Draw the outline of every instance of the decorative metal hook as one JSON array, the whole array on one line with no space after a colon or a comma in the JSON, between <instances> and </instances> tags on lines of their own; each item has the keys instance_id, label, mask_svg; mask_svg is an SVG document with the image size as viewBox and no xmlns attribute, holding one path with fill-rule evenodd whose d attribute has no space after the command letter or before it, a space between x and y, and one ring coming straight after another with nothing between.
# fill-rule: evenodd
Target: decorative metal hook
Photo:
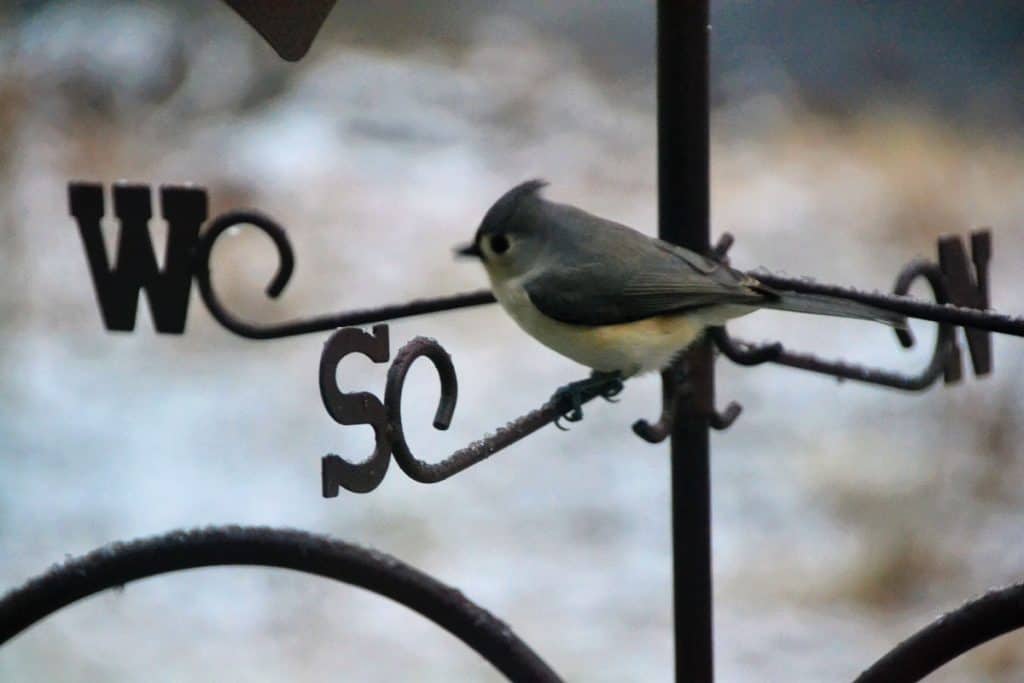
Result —
<instances>
[{"instance_id":1,"label":"decorative metal hook","mask_svg":"<svg viewBox=\"0 0 1024 683\"><path fill-rule=\"evenodd\" d=\"M657 422L652 424L645 420L638 420L632 425L633 432L649 443L656 444L663 442L670 435L672 430L677 403L663 403L663 411ZM734 401L728 403L723 412L713 411L706 414L709 427L718 431L723 431L731 427L742 412L742 406L738 403Z\"/></svg>"},{"instance_id":2,"label":"decorative metal hook","mask_svg":"<svg viewBox=\"0 0 1024 683\"><path fill-rule=\"evenodd\" d=\"M224 232L236 226L249 225L256 227L272 239L278 254L278 268L265 293L274 299L284 290L294 270L294 255L286 232L276 221L259 212L250 210L229 211L215 218L199 239L194 270L203 300L215 319L228 330L248 339L271 339L331 330L343 327L375 323L404 317L492 303L496 300L489 291L485 290L428 299L418 299L402 304L385 306L369 309L360 309L267 325L255 324L241 320L229 312L217 296L211 282L210 263L214 244Z\"/></svg>"},{"instance_id":3,"label":"decorative metal hook","mask_svg":"<svg viewBox=\"0 0 1024 683\"><path fill-rule=\"evenodd\" d=\"M425 356L431 361L438 373L441 389L433 424L439 430L447 429L454 414L458 393L458 383L451 357L437 341L423 337L415 338L402 347L396 355L388 372L384 402L369 392L343 392L337 387L336 374L339 362L350 353L361 353L377 363L388 362L388 325L375 325L371 334L357 328L345 328L334 333L326 343L320 365L320 387L325 407L333 419L342 425L369 424L375 431L375 448L373 454L362 463L351 463L334 454L329 454L322 459L323 496L336 497L340 487L358 493L370 492L384 479L391 454L408 477L422 483L436 483L453 476L553 422L575 407L568 396L557 393L539 408L519 417L488 436L459 449L439 462L431 463L415 458L405 438L401 410L402 392L408 371L418 358ZM579 392L579 405L603 395L601 387L596 384Z\"/></svg>"},{"instance_id":4,"label":"decorative metal hook","mask_svg":"<svg viewBox=\"0 0 1024 683\"><path fill-rule=\"evenodd\" d=\"M662 411L657 421L653 423L642 419L636 421L632 426L634 433L645 441L654 444L661 443L671 434L675 418L680 407L680 402L688 390L688 380L685 374L685 369L674 367L662 372ZM742 412L742 405L732 400L723 411L719 411L710 406L699 407L698 412L708 420L708 426L718 431L725 431L736 421Z\"/></svg>"},{"instance_id":5,"label":"decorative metal hook","mask_svg":"<svg viewBox=\"0 0 1024 683\"><path fill-rule=\"evenodd\" d=\"M271 238L278 255L278 264L276 272L265 290L268 297L277 298L288 284L294 270L294 253L285 231L274 221L264 214L253 210L237 210L224 213L213 220L200 237L198 241L194 271L205 304L213 317L225 327L243 336L253 336L265 330L240 320L229 313L217 297L211 283L210 261L214 245L222 234L240 225L252 225Z\"/></svg>"},{"instance_id":6,"label":"decorative metal hook","mask_svg":"<svg viewBox=\"0 0 1024 683\"><path fill-rule=\"evenodd\" d=\"M653 423L641 418L633 423L632 429L637 436L650 443L655 444L663 442L670 435L679 403L680 386L676 378L676 373L671 370L662 371L662 411L657 420Z\"/></svg>"}]
</instances>

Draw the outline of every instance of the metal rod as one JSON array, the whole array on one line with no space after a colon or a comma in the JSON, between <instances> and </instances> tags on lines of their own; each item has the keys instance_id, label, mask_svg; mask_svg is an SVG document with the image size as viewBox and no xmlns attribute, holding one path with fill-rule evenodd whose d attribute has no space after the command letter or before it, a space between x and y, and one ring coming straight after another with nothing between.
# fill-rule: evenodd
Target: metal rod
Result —
<instances>
[{"instance_id":1,"label":"metal rod","mask_svg":"<svg viewBox=\"0 0 1024 683\"><path fill-rule=\"evenodd\" d=\"M212 285L210 262L215 242L229 229L243 225L253 226L270 237L278 253L278 270L265 290L269 297L278 297L289 281L294 269L294 255L286 231L270 217L255 211L230 211L216 217L199 237L193 271L203 299L212 316L227 329L245 338L265 340L325 331L344 327L388 321L405 317L494 303L496 299L488 289L365 309L358 309L271 324L252 323L236 317L219 299ZM936 304L907 297L863 291L843 286L814 282L804 278L788 278L760 271L755 275L766 284L780 289L838 296L902 313L911 317L1024 337L1024 318L991 311ZM688 215L690 203L699 192L693 184L692 172L680 172L673 186L662 182L662 187L689 188L692 192L678 193L662 192L662 211L678 210L678 215ZM664 223L660 234L663 238L678 242L672 235L679 231ZM680 138L680 143L672 147L688 155L695 145ZM723 255L733 238L725 234L724 241L715 248ZM707 245L706 238L686 245L694 249L697 243ZM686 98L681 97L678 107L688 106ZM675 126L684 119L677 115L673 120ZM661 174L666 175L665 163L661 163ZM694 158L706 156L706 149ZM679 209L666 208L669 203ZM689 225L677 222L671 225Z\"/></svg>"},{"instance_id":2,"label":"metal rod","mask_svg":"<svg viewBox=\"0 0 1024 683\"><path fill-rule=\"evenodd\" d=\"M931 360L919 374L911 375L839 361L829 361L810 354L794 352L786 349L778 342L770 344L752 344L731 338L724 328L711 329L708 337L729 359L743 365L753 365L770 362L808 371L829 375L841 379L847 379L909 391L919 391L927 388L943 376L948 384L958 381L962 378L960 355L953 324L940 321ZM920 259L908 264L900 273L895 284L895 295L903 296L916 278L924 278L929 284L938 303L944 306L951 298L944 275L937 263ZM909 330L896 328L895 332L900 343L908 349L916 343Z\"/></svg>"},{"instance_id":3,"label":"metal rod","mask_svg":"<svg viewBox=\"0 0 1024 683\"><path fill-rule=\"evenodd\" d=\"M280 295L289 281L294 269L294 254L286 232L277 222L264 214L254 211L231 211L220 215L212 221L200 237L193 268L203 300L211 314L222 326L242 337L259 340L273 339L398 319L406 317L492 303L496 301L489 289L428 299L419 299L399 304L367 309L359 309L272 324L256 324L242 320L229 311L219 299L212 285L210 262L216 241L232 227L250 225L265 233L272 241L278 253L278 269L265 290L272 299Z\"/></svg>"},{"instance_id":4,"label":"metal rod","mask_svg":"<svg viewBox=\"0 0 1024 683\"><path fill-rule=\"evenodd\" d=\"M659 0L657 21L658 89L658 161L659 237L703 254L709 251L709 137L708 74L709 0ZM713 681L712 593L709 446L709 416L700 406L714 406L712 350L707 340L692 347L681 361L691 389L679 400L671 441L672 523L673 542L676 680L701 683ZM664 373L663 381L673 382L672 371Z\"/></svg>"},{"instance_id":5,"label":"metal rod","mask_svg":"<svg viewBox=\"0 0 1024 683\"><path fill-rule=\"evenodd\" d=\"M858 290L850 287L820 283L804 278L788 278L756 270L752 275L765 284L780 290L835 296L896 312L914 318L952 324L966 328L985 330L1015 336L1024 336L1024 317L1004 314L989 310L982 310L947 304L936 304L905 296Z\"/></svg>"}]
</instances>

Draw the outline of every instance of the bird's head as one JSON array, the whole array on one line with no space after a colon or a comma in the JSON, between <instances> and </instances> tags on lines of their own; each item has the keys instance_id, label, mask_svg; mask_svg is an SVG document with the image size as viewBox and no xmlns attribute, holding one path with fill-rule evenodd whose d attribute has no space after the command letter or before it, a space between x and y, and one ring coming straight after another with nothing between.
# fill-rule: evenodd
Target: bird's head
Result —
<instances>
[{"instance_id":1,"label":"bird's head","mask_svg":"<svg viewBox=\"0 0 1024 683\"><path fill-rule=\"evenodd\" d=\"M497 200L484 216L472 243L456 250L458 256L479 258L491 276L511 277L529 270L536 256L544 246L545 221L542 212L544 201L539 192L547 183L541 180L530 180L514 187Z\"/></svg>"}]
</instances>

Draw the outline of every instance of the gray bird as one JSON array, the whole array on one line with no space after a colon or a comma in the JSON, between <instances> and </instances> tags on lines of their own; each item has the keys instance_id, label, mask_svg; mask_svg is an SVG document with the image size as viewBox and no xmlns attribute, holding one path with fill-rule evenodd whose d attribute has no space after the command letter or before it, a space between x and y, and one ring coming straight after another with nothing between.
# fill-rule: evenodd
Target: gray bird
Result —
<instances>
[{"instance_id":1,"label":"gray bird","mask_svg":"<svg viewBox=\"0 0 1024 683\"><path fill-rule=\"evenodd\" d=\"M487 212L471 244L457 251L460 255L478 257L485 267L496 299L519 326L546 346L596 371L597 379L622 378L665 368L707 329L762 308L870 320L901 327L906 323L900 315L840 298L775 290L758 281L755 277L697 253L645 235L623 225L593 215L575 207L546 200L539 192L547 183L533 179L508 191Z\"/></svg>"}]
</instances>

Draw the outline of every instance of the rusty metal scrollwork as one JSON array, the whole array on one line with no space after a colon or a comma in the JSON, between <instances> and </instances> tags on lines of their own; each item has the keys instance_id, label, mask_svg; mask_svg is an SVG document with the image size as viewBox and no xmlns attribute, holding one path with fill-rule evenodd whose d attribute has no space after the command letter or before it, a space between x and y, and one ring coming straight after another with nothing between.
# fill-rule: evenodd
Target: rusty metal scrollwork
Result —
<instances>
[{"instance_id":1,"label":"rusty metal scrollwork","mask_svg":"<svg viewBox=\"0 0 1024 683\"><path fill-rule=\"evenodd\" d=\"M194 266L194 273L204 302L212 315L222 326L242 337L259 340L273 339L331 330L343 327L388 321L404 317L486 304L496 301L489 291L479 291L434 298L413 300L405 303L316 316L273 324L255 324L240 319L230 312L217 296L211 281L210 262L216 240L229 229L248 224L260 230L272 240L278 255L278 269L265 290L270 298L278 297L287 285L294 270L294 253L286 232L276 221L258 211L240 210L223 213L214 219L199 238Z\"/></svg>"},{"instance_id":2,"label":"rusty metal scrollwork","mask_svg":"<svg viewBox=\"0 0 1024 683\"><path fill-rule=\"evenodd\" d=\"M455 451L447 457L435 463L424 461L414 455L405 438L401 405L403 388L408 371L417 359L425 357L431 361L440 376L440 395L433 423L437 430L447 429L454 415L458 394L457 377L451 357L437 341L420 336L405 344L395 356L388 372L384 400L368 392L343 392L337 387L336 375L339 362L349 354L360 353L379 363L387 362L389 337L387 325L376 325L371 333L357 328L344 328L334 333L326 343L320 365L320 388L325 407L334 420L342 425L369 424L375 431L375 450L364 462L353 463L336 454L328 454L322 458L323 496L336 497L340 488L359 493L369 492L378 486L384 478L392 455L399 466L411 479L423 483L438 483L489 457L578 408L568 396L557 392L540 407L519 417L487 436ZM608 398L609 392L596 384L580 391L579 405L599 397Z\"/></svg>"},{"instance_id":3,"label":"rusty metal scrollwork","mask_svg":"<svg viewBox=\"0 0 1024 683\"><path fill-rule=\"evenodd\" d=\"M906 374L839 361L829 361L807 353L790 351L778 343L766 344L753 344L736 340L730 337L724 328L716 328L709 333L714 344L727 358L739 364L748 366L769 362L827 375L843 380L851 380L910 391L922 390L934 384L943 375L949 383L961 378L960 356L955 337L955 327L950 323L940 322L932 356L926 367L918 374ZM938 304L947 304L950 300L944 276L938 265L927 260L915 260L906 266L898 276L894 289L896 296L904 296L915 279L924 278L930 286ZM895 333L902 346L909 349L915 342L910 329L896 329Z\"/></svg>"}]
</instances>

